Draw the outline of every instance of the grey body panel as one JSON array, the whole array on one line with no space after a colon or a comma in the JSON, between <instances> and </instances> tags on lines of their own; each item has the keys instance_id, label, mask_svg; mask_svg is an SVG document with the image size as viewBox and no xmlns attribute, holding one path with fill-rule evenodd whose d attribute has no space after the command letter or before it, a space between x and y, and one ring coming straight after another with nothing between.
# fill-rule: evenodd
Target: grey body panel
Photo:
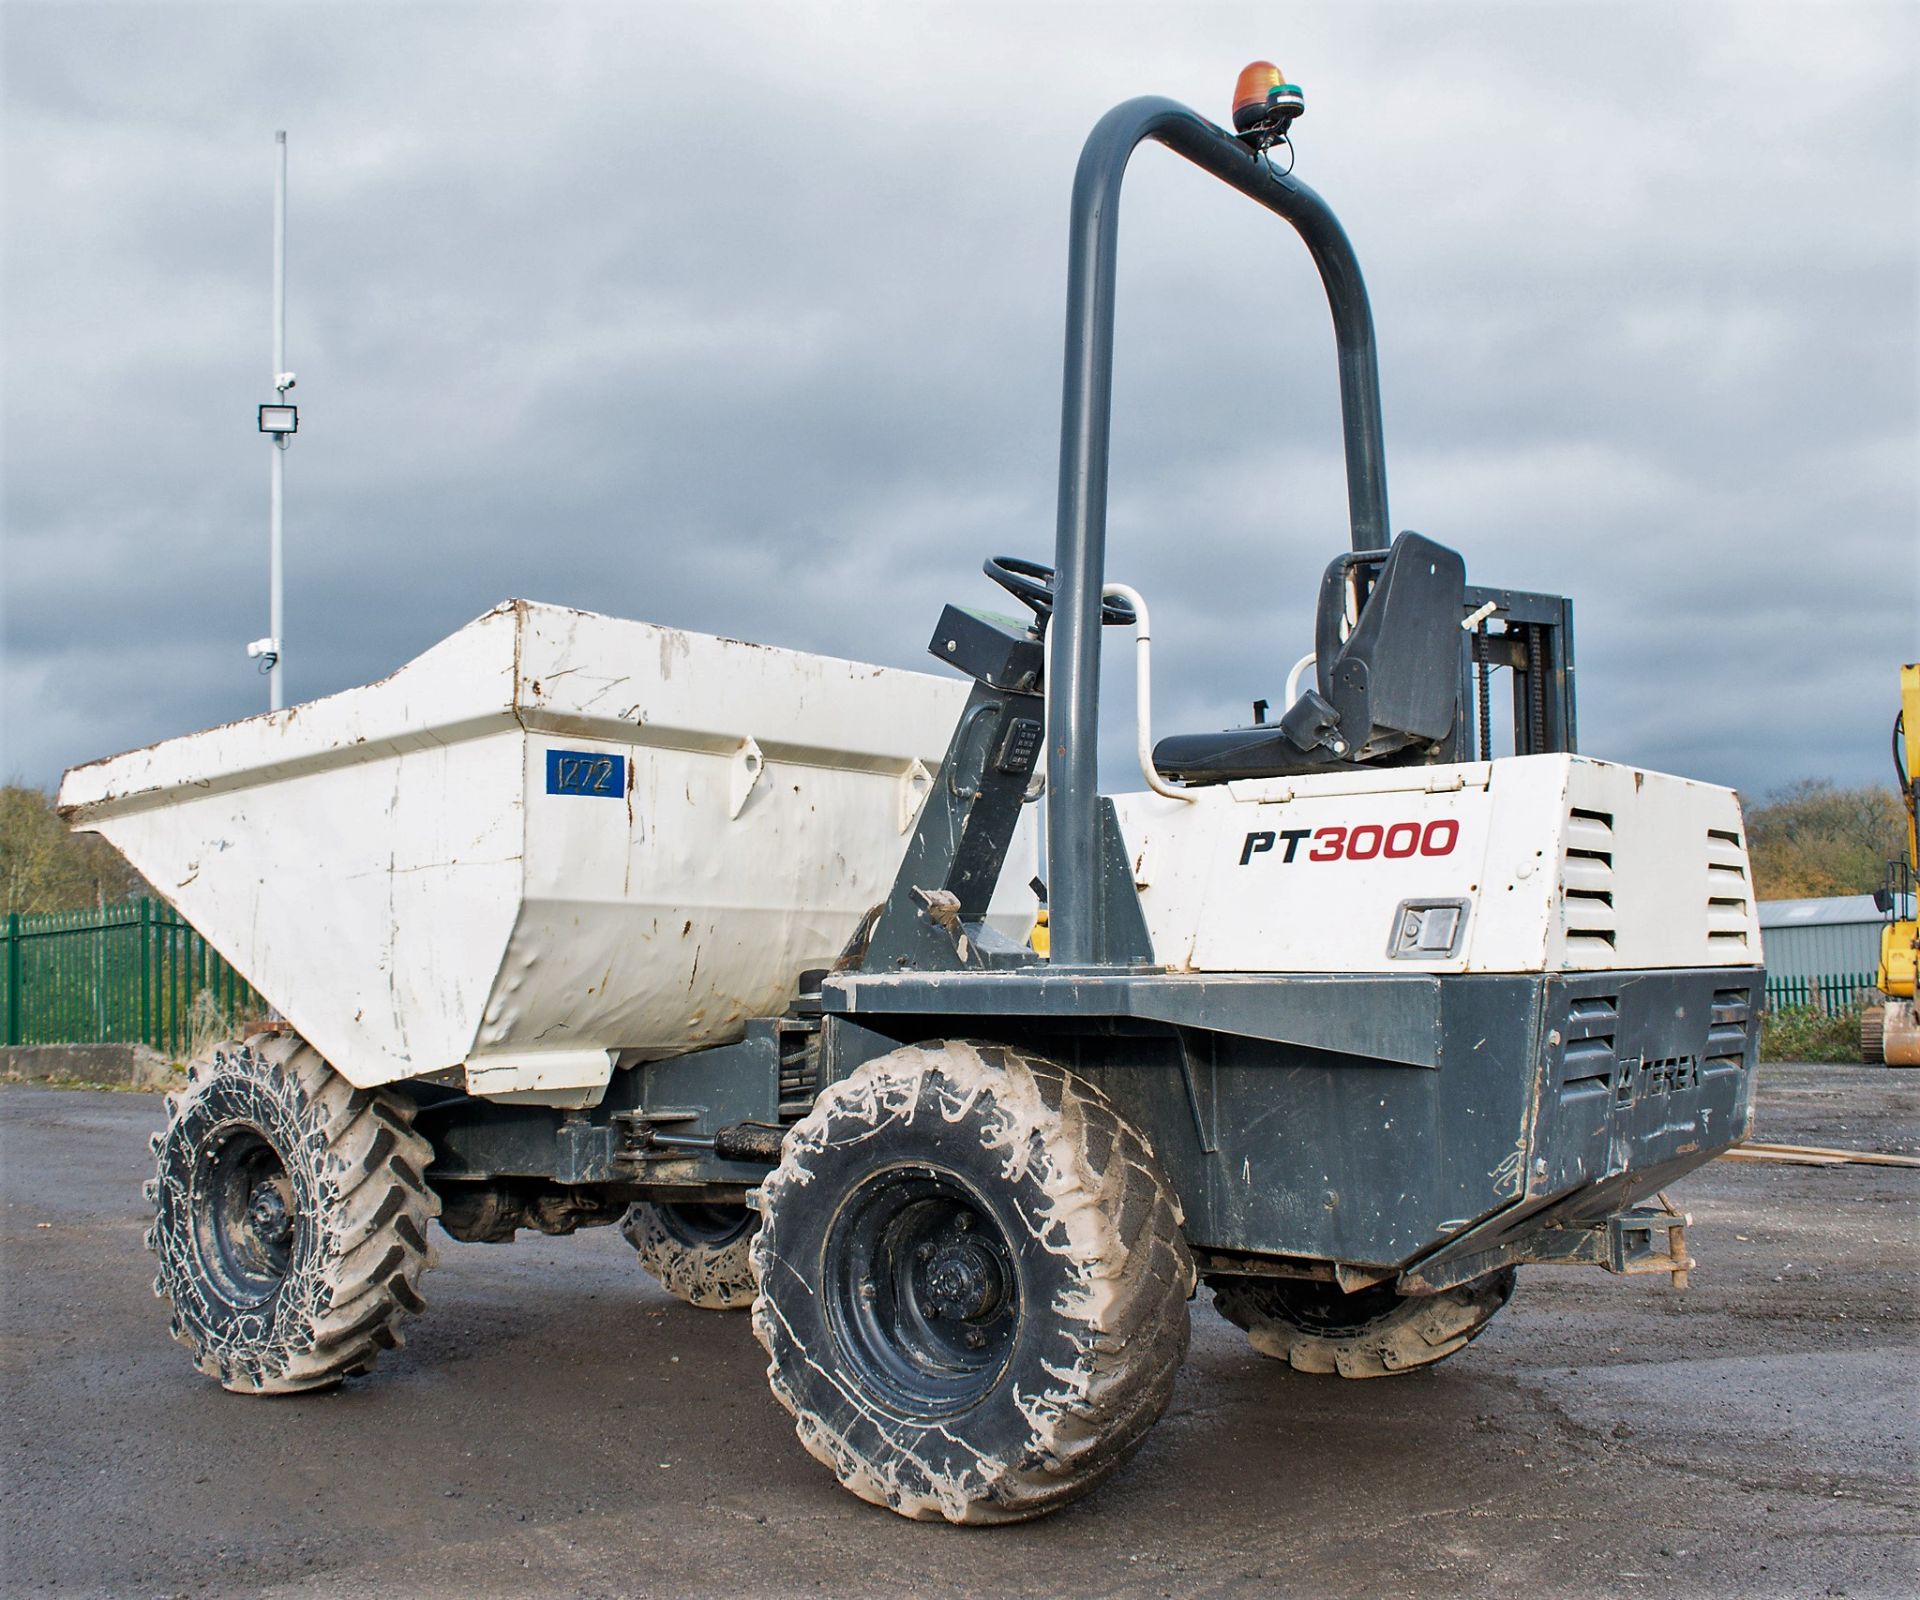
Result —
<instances>
[{"instance_id":1,"label":"grey body panel","mask_svg":"<svg viewBox=\"0 0 1920 1600\"><path fill-rule=\"evenodd\" d=\"M905 1040L947 1036L1000 1038L1052 1054L1098 1084L1153 1143L1186 1210L1189 1242L1202 1249L1399 1268L1463 1239L1479 1250L1506 1233L1593 1225L1714 1155L1748 1131L1757 1048L1756 971L1744 968L1520 977L1188 977L1171 974L915 975L828 985L823 1068L828 1081Z\"/></svg>"},{"instance_id":2,"label":"grey body panel","mask_svg":"<svg viewBox=\"0 0 1920 1600\"><path fill-rule=\"evenodd\" d=\"M913 973L847 976L828 980L822 997L828 1010L853 1016L928 1016L1047 1020L1058 1024L1085 1018L1132 1019L1344 1054L1391 1064L1432 1067L1440 1065L1441 979L1422 975L1293 976L1283 980L1264 975L1217 974L1179 975L1160 972L1056 971L1040 968L1011 974Z\"/></svg>"}]
</instances>

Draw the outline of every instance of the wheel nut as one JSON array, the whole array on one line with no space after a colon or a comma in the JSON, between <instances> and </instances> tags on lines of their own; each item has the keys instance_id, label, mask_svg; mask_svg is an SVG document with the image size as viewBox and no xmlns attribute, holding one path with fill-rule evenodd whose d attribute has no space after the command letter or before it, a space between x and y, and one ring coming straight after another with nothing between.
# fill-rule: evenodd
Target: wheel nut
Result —
<instances>
[{"instance_id":1,"label":"wheel nut","mask_svg":"<svg viewBox=\"0 0 1920 1600\"><path fill-rule=\"evenodd\" d=\"M930 1242L923 1242L915 1249L915 1259L919 1262L924 1263L932 1259L935 1253L935 1246Z\"/></svg>"},{"instance_id":2,"label":"wheel nut","mask_svg":"<svg viewBox=\"0 0 1920 1600\"><path fill-rule=\"evenodd\" d=\"M969 1328L964 1335L964 1341L968 1348L977 1350L983 1347L986 1341L985 1332L977 1328Z\"/></svg>"}]
</instances>

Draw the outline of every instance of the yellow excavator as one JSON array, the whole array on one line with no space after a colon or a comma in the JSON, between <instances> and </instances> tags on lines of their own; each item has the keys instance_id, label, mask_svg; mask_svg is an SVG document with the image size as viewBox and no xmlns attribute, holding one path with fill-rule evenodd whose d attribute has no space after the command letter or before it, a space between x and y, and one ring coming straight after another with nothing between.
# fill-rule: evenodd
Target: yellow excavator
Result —
<instances>
[{"instance_id":1,"label":"yellow excavator","mask_svg":"<svg viewBox=\"0 0 1920 1600\"><path fill-rule=\"evenodd\" d=\"M1920 923L1915 904L1916 874L1920 869L1920 662L1901 666L1901 707L1893 728L1893 757L1906 817L1905 857L1889 863L1886 884L1874 897L1888 921L1883 929L1876 982L1879 995L1861 1011L1861 1051L1865 1062L1920 1067L1920 1017L1916 1013L1916 969L1920 964Z\"/></svg>"}]
</instances>

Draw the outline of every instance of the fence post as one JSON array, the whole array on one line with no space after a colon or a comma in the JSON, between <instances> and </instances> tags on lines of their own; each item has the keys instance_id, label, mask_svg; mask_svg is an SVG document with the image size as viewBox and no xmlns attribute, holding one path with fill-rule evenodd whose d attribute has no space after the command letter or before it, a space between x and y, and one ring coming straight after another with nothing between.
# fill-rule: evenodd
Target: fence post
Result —
<instances>
[{"instance_id":1,"label":"fence post","mask_svg":"<svg viewBox=\"0 0 1920 1600\"><path fill-rule=\"evenodd\" d=\"M103 900L95 909L93 936L91 941L93 959L90 964L92 979L92 1031L97 1039L106 1039L108 998L107 932L108 924L106 905Z\"/></svg>"},{"instance_id":2,"label":"fence post","mask_svg":"<svg viewBox=\"0 0 1920 1600\"><path fill-rule=\"evenodd\" d=\"M6 968L7 990L6 1043L11 1046L20 1044L22 1007L21 985L22 967L21 956L20 913L11 911L6 918Z\"/></svg>"},{"instance_id":3,"label":"fence post","mask_svg":"<svg viewBox=\"0 0 1920 1600\"><path fill-rule=\"evenodd\" d=\"M150 898L142 898L138 920L139 974L138 1030L141 1042L151 1044L152 1018L151 991L152 963L151 939L153 902Z\"/></svg>"},{"instance_id":4,"label":"fence post","mask_svg":"<svg viewBox=\"0 0 1920 1600\"><path fill-rule=\"evenodd\" d=\"M169 910L162 915L161 947L164 953L166 977L164 993L164 1011L159 1030L163 1037L156 1047L170 1055L176 1054L175 1035L179 1020L179 995L183 966L181 937L174 917Z\"/></svg>"}]
</instances>

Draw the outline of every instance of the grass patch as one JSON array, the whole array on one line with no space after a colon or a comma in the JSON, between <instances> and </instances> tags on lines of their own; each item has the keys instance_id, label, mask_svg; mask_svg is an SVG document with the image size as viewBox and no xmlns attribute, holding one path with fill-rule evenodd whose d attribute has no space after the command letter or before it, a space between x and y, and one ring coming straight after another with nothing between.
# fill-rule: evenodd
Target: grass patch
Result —
<instances>
[{"instance_id":1,"label":"grass patch","mask_svg":"<svg viewBox=\"0 0 1920 1600\"><path fill-rule=\"evenodd\" d=\"M1815 1005L1773 1008L1762 1016L1760 1058L1764 1061L1796 1061L1826 1063L1861 1063L1859 1045L1860 1008L1828 1011Z\"/></svg>"}]
</instances>

